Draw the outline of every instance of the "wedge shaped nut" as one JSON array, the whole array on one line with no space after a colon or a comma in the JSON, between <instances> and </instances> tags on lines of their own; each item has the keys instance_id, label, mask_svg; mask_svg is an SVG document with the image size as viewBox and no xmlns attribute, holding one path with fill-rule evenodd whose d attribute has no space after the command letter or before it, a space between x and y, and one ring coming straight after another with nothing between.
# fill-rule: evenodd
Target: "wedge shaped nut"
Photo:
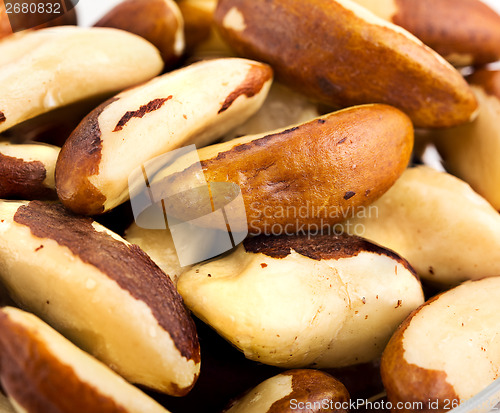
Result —
<instances>
[{"instance_id":1,"label":"wedge shaped nut","mask_svg":"<svg viewBox=\"0 0 500 413\"><path fill-rule=\"evenodd\" d=\"M174 395L185 395L193 385L199 373L200 360L199 345L194 324L172 282L139 247L128 243L115 234L90 219L71 215L60 205L34 201L27 203L0 201L0 275L11 296L19 305L36 314L77 344L108 365L131 382Z\"/></svg>"},{"instance_id":2,"label":"wedge shaped nut","mask_svg":"<svg viewBox=\"0 0 500 413\"><path fill-rule=\"evenodd\" d=\"M184 270L181 266L176 251L173 239L169 229L146 229L139 227L135 222L126 230L124 238L130 243L138 245L143 251L147 253L150 257L171 279L175 285L179 276Z\"/></svg>"},{"instance_id":3,"label":"wedge shaped nut","mask_svg":"<svg viewBox=\"0 0 500 413\"><path fill-rule=\"evenodd\" d=\"M421 277L435 284L446 285L456 285L465 280L481 278L500 274L500 214L483 198L476 193L464 182L451 175L436 171L428 167L409 168L387 193L370 206L371 213L350 220L343 226L347 231L361 236L395 251L409 261Z\"/></svg>"},{"instance_id":4,"label":"wedge shaped nut","mask_svg":"<svg viewBox=\"0 0 500 413\"><path fill-rule=\"evenodd\" d=\"M12 405L9 401L7 397L3 395L4 394L0 392L0 413L16 413L13 406Z\"/></svg>"},{"instance_id":5,"label":"wedge shaped nut","mask_svg":"<svg viewBox=\"0 0 500 413\"><path fill-rule=\"evenodd\" d=\"M348 391L342 383L326 373L316 370L303 369L286 371L266 380L232 403L223 413L271 413L299 411L307 411L312 413L329 412L343 413L347 412L350 398Z\"/></svg>"},{"instance_id":6,"label":"wedge shaped nut","mask_svg":"<svg viewBox=\"0 0 500 413\"><path fill-rule=\"evenodd\" d=\"M423 402L423 411L428 409L436 411L444 411L460 405L482 390L497 378L500 361L498 314L500 307L498 296L500 292L500 277L493 277L482 280L467 282L432 299L409 316L393 336L383 354L381 365L382 378L388 395L388 400L395 404L399 401ZM481 412L487 412L497 403L494 397L477 406ZM428 406L429 400L435 403L433 408ZM401 409L402 412L413 411Z\"/></svg>"},{"instance_id":7,"label":"wedge shaped nut","mask_svg":"<svg viewBox=\"0 0 500 413\"><path fill-rule=\"evenodd\" d=\"M500 211L500 165L498 161L500 154L500 71L479 70L469 78L473 89L480 103L480 110L478 118L472 123L455 128L438 131L434 131L434 142L443 159L445 167L448 171L469 183L472 188L488 200L496 209Z\"/></svg>"},{"instance_id":8,"label":"wedge shaped nut","mask_svg":"<svg viewBox=\"0 0 500 413\"><path fill-rule=\"evenodd\" d=\"M198 150L206 182L230 182L238 185L245 203L246 217L238 211L228 211L229 215L236 217L233 230L244 230L243 225L253 234L287 234L305 232L343 221L346 214L370 204L388 190L407 166L413 145L413 129L410 121L404 113L390 106L376 104L350 108L324 116L291 128L266 134L248 136ZM191 158L181 159L161 172L152 180L153 191L164 200L168 213L186 221L201 216L207 201L201 195L197 198L186 190L196 187L197 174L192 173L194 167ZM206 226L217 225L212 220Z\"/></svg>"},{"instance_id":9,"label":"wedge shaped nut","mask_svg":"<svg viewBox=\"0 0 500 413\"><path fill-rule=\"evenodd\" d=\"M42 199L53 198L56 196L54 174L56 162L60 148L51 145L41 144L23 144L17 145L4 142L0 142L0 198Z\"/></svg>"},{"instance_id":10,"label":"wedge shaped nut","mask_svg":"<svg viewBox=\"0 0 500 413\"><path fill-rule=\"evenodd\" d=\"M483 2L479 0L463 0L458 2L453 0L382 0L353 0L357 3L365 7L378 16L404 28L413 34L427 45L444 57L451 63L457 66L479 65L494 62L500 59L500 15Z\"/></svg>"},{"instance_id":11,"label":"wedge shaped nut","mask_svg":"<svg viewBox=\"0 0 500 413\"><path fill-rule=\"evenodd\" d=\"M417 127L448 127L467 122L474 117L477 107L475 97L460 74L441 57L403 29L377 17L366 9L349 0L281 0L270 2L247 0L220 0L215 13L215 19L224 39L240 55L269 63L275 71L277 79L313 98L331 105L343 107L368 103L386 103L404 110Z\"/></svg>"},{"instance_id":12,"label":"wedge shaped nut","mask_svg":"<svg viewBox=\"0 0 500 413\"><path fill-rule=\"evenodd\" d=\"M0 126L0 132L23 121L57 108L90 97L118 91L152 78L162 70L163 63L156 48L140 37L116 29L98 28L87 29L67 26L19 33L3 40L0 44Z\"/></svg>"},{"instance_id":13,"label":"wedge shaped nut","mask_svg":"<svg viewBox=\"0 0 500 413\"><path fill-rule=\"evenodd\" d=\"M98 214L113 208L129 198L128 179L130 174L147 161L169 151L194 143L199 146L206 145L245 120L258 110L266 96L272 80L272 71L267 65L243 59L218 59L205 62L201 62L157 78L141 86L125 91L100 106L87 116L73 133L63 147L56 168L56 186L59 197L65 206L76 212L86 214Z\"/></svg>"},{"instance_id":14,"label":"wedge shaped nut","mask_svg":"<svg viewBox=\"0 0 500 413\"><path fill-rule=\"evenodd\" d=\"M76 411L101 412L169 413L164 408L105 366L78 348L38 318L33 315L11 307L0 309L0 328L2 332L0 336L0 377L4 388L17 411L32 413L54 412L71 413Z\"/></svg>"},{"instance_id":15,"label":"wedge shaped nut","mask_svg":"<svg viewBox=\"0 0 500 413\"><path fill-rule=\"evenodd\" d=\"M267 364L292 368L311 366L320 368L338 367L371 361L380 355L391 334L405 317L423 302L423 295L419 281L406 261L393 253L359 238L350 236L319 235L315 236L268 237L260 236L248 239L229 255L197 265L180 276L177 287L188 307L198 316L244 353L247 358Z\"/></svg>"},{"instance_id":16,"label":"wedge shaped nut","mask_svg":"<svg viewBox=\"0 0 500 413\"><path fill-rule=\"evenodd\" d=\"M118 4L95 24L96 27L111 27L127 31L138 35L146 39L158 48L168 69L177 63L184 50L184 28L182 15L176 3L172 0L127 0Z\"/></svg>"},{"instance_id":17,"label":"wedge shaped nut","mask_svg":"<svg viewBox=\"0 0 500 413\"><path fill-rule=\"evenodd\" d=\"M0 1L0 39L13 34L13 28L17 31L28 29L39 29L56 26L67 25L77 25L77 18L76 9L72 8L71 10L65 12L54 19L54 13L49 13L49 8L56 9L59 2L55 2L48 5L42 0L27 0L22 3L15 3L10 2L9 15L6 10L5 1ZM23 4L27 5L29 12L23 14L22 9ZM18 4L21 8L21 12L15 13L15 4ZM39 6L40 2L44 4ZM41 10L45 10L42 14Z\"/></svg>"}]
</instances>

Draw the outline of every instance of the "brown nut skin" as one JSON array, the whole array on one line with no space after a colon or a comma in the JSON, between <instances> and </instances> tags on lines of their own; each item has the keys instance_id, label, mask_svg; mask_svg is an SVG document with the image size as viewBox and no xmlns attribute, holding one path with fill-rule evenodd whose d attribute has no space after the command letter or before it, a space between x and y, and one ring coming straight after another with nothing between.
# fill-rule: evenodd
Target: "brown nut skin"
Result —
<instances>
[{"instance_id":1,"label":"brown nut skin","mask_svg":"<svg viewBox=\"0 0 500 413\"><path fill-rule=\"evenodd\" d=\"M483 390L497 379L499 362L498 323L500 277L492 277L479 280L466 282L431 299L411 314L393 335L383 354L381 362L381 375L390 402L395 406L399 402L421 402L421 408L417 409L416 404L409 403L401 409L393 409L399 412L442 412L457 407ZM489 411L496 403L495 398L482 400L479 411Z\"/></svg>"},{"instance_id":2,"label":"brown nut skin","mask_svg":"<svg viewBox=\"0 0 500 413\"><path fill-rule=\"evenodd\" d=\"M348 409L344 408L348 406L350 397L348 391L342 383L326 373L318 370L298 369L284 372L263 382L247 393L231 403L222 413L281 413L300 412L317 413L324 412L347 413Z\"/></svg>"},{"instance_id":3,"label":"brown nut skin","mask_svg":"<svg viewBox=\"0 0 500 413\"><path fill-rule=\"evenodd\" d=\"M215 13L215 19L222 36L238 54L269 63L273 68L278 79L312 98L330 105L344 107L368 103L386 103L405 111L417 127L448 127L467 122L476 115L477 105L474 95L461 75L442 58L406 31L379 18L353 2L345 0L279 0L272 2L258 2L251 0L220 0Z\"/></svg>"},{"instance_id":4,"label":"brown nut skin","mask_svg":"<svg viewBox=\"0 0 500 413\"><path fill-rule=\"evenodd\" d=\"M77 17L76 10L73 8L59 17L46 21L46 19L52 15L47 14L29 13L20 13L7 15L6 8L4 1L0 0L0 39L13 33L11 23L12 21L14 27L25 29L40 29L50 27L68 25L77 25ZM32 4L47 3L45 0L27 0L22 3Z\"/></svg>"},{"instance_id":5,"label":"brown nut skin","mask_svg":"<svg viewBox=\"0 0 500 413\"><path fill-rule=\"evenodd\" d=\"M184 49L184 30L182 17L178 7L173 0L126 0L116 6L103 17L94 25L97 27L108 27L120 29L139 35L149 41L158 48L165 63L166 68L172 68L178 61Z\"/></svg>"},{"instance_id":6,"label":"brown nut skin","mask_svg":"<svg viewBox=\"0 0 500 413\"><path fill-rule=\"evenodd\" d=\"M205 177L207 182L232 182L240 187L245 204L249 234L270 234L270 229L274 224L292 233L299 231L302 225L324 226L338 223L345 219L344 214L370 204L388 190L407 167L413 146L413 129L410 120L404 113L390 106L376 104L355 107L332 113L292 128L270 134L248 136L198 150ZM193 186L189 166L184 171L171 174L153 183L161 195L162 187L171 193L180 193ZM177 214L184 219L199 217L204 204L202 197L177 203L178 198L172 197L173 201L165 201L168 209L173 215ZM292 207L296 213L301 207L307 209L307 213L297 216L292 213L282 213ZM326 207L328 214L317 213ZM190 210L194 211L193 217L186 216Z\"/></svg>"}]
</instances>

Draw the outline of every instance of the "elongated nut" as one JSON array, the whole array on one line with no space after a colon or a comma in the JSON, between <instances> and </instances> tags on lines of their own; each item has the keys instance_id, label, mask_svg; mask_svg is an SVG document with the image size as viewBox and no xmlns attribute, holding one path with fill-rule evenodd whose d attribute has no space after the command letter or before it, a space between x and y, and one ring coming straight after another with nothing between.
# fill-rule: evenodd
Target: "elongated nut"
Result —
<instances>
[{"instance_id":1,"label":"elongated nut","mask_svg":"<svg viewBox=\"0 0 500 413\"><path fill-rule=\"evenodd\" d=\"M170 280L139 247L129 244L118 236L90 219L71 215L60 205L35 201L24 203L0 201L0 277L14 300L28 310L35 313L77 344L110 366L129 381L175 395L185 395L193 385L199 373L200 361L199 345L194 324Z\"/></svg>"},{"instance_id":2,"label":"elongated nut","mask_svg":"<svg viewBox=\"0 0 500 413\"><path fill-rule=\"evenodd\" d=\"M0 413L16 413L16 410L15 412L14 408L6 396L1 392L0 393Z\"/></svg>"},{"instance_id":3,"label":"elongated nut","mask_svg":"<svg viewBox=\"0 0 500 413\"><path fill-rule=\"evenodd\" d=\"M220 0L215 13L215 19L224 39L241 55L269 63L276 72L277 79L313 98L328 104L343 107L367 103L386 103L405 111L417 127L447 127L467 122L474 117L477 105L474 95L460 74L441 57L403 29L375 16L366 9L349 0L278 0L271 2L247 0Z\"/></svg>"},{"instance_id":4,"label":"elongated nut","mask_svg":"<svg viewBox=\"0 0 500 413\"><path fill-rule=\"evenodd\" d=\"M87 98L121 90L154 77L162 70L163 63L156 48L142 38L116 29L98 28L87 29L67 26L19 33L3 40L0 44L0 126L0 132L23 121L62 106Z\"/></svg>"},{"instance_id":5,"label":"elongated nut","mask_svg":"<svg viewBox=\"0 0 500 413\"><path fill-rule=\"evenodd\" d=\"M11 307L7 307L0 310L0 376L4 388L17 411L29 413L42 413L55 411L63 413L86 412L147 413L169 413L164 408L102 364L78 348L38 318L33 315Z\"/></svg>"},{"instance_id":6,"label":"elongated nut","mask_svg":"<svg viewBox=\"0 0 500 413\"><path fill-rule=\"evenodd\" d=\"M434 131L434 142L443 159L446 169L455 175L469 183L472 188L488 200L496 209L500 211L500 164L498 160L500 156L500 71L480 70L467 79L472 83L472 87L480 103L480 110L478 118L472 123L448 130Z\"/></svg>"},{"instance_id":7,"label":"elongated nut","mask_svg":"<svg viewBox=\"0 0 500 413\"><path fill-rule=\"evenodd\" d=\"M95 24L96 27L110 27L124 30L138 35L149 41L158 48L160 52L166 67L170 68L177 63L184 50L184 34L183 19L178 6L173 0L125 0L117 5Z\"/></svg>"},{"instance_id":8,"label":"elongated nut","mask_svg":"<svg viewBox=\"0 0 500 413\"><path fill-rule=\"evenodd\" d=\"M483 2L479 0L462 0L458 2L453 0L353 0L357 3L365 7L378 16L386 20L402 27L410 32L453 64L457 66L478 65L494 62L500 59L500 15Z\"/></svg>"},{"instance_id":9,"label":"elongated nut","mask_svg":"<svg viewBox=\"0 0 500 413\"><path fill-rule=\"evenodd\" d=\"M350 397L347 390L343 384L328 374L317 370L303 370L290 370L277 375L266 380L235 401L226 409L223 413L290 413L294 411L305 411L313 413L326 412L347 413Z\"/></svg>"},{"instance_id":10,"label":"elongated nut","mask_svg":"<svg viewBox=\"0 0 500 413\"><path fill-rule=\"evenodd\" d=\"M56 196L54 174L56 162L60 148L51 145L41 144L22 144L18 145L0 142L0 198L42 199L53 198Z\"/></svg>"},{"instance_id":11,"label":"elongated nut","mask_svg":"<svg viewBox=\"0 0 500 413\"><path fill-rule=\"evenodd\" d=\"M500 351L498 319L500 304L498 297L500 293L500 277L493 277L477 281L467 282L432 299L407 318L391 339L382 357L381 368L382 377L389 399L395 406L398 401L421 402L423 407L418 411L445 411L458 406L482 390L497 378L500 364ZM487 412L496 404L495 397L481 404L479 412ZM411 412L408 408L397 411ZM429 407L428 402L435 403Z\"/></svg>"},{"instance_id":12,"label":"elongated nut","mask_svg":"<svg viewBox=\"0 0 500 413\"><path fill-rule=\"evenodd\" d=\"M139 87L123 92L100 106L87 116L73 133L63 147L56 166L56 186L59 197L65 206L76 212L86 214L98 214L113 208L129 198L128 179L130 174L147 161L171 150L195 143L199 146L206 145L249 117L258 110L266 96L272 80L272 72L267 65L243 59L218 59L192 65L157 78Z\"/></svg>"},{"instance_id":13,"label":"elongated nut","mask_svg":"<svg viewBox=\"0 0 500 413\"><path fill-rule=\"evenodd\" d=\"M187 269L181 267L176 251L174 242L169 229L146 229L139 227L135 222L126 230L124 238L130 243L138 245L143 251L147 253L150 257L170 278L175 285L178 278L181 273Z\"/></svg>"},{"instance_id":14,"label":"elongated nut","mask_svg":"<svg viewBox=\"0 0 500 413\"><path fill-rule=\"evenodd\" d=\"M53 3L48 3L43 0L24 0L21 4L9 2L10 4L8 15L4 0L0 1L0 39L13 34L13 28L16 32L27 29L39 29L56 26L69 25L77 25L77 16L75 8L64 12L60 9L63 14L55 14L48 11L57 9L57 5L60 1ZM22 7L25 3L28 7L28 13L22 12ZM15 13L16 4L21 7L21 12Z\"/></svg>"},{"instance_id":15,"label":"elongated nut","mask_svg":"<svg viewBox=\"0 0 500 413\"><path fill-rule=\"evenodd\" d=\"M244 353L247 358L267 364L291 368L310 366L319 368L338 367L371 361L379 356L392 333L406 316L423 302L423 295L419 281L405 260L391 252L357 237L328 235L306 236L255 237L248 239L233 252L221 258L197 265L180 276L177 287L188 307L198 316Z\"/></svg>"},{"instance_id":16,"label":"elongated nut","mask_svg":"<svg viewBox=\"0 0 500 413\"><path fill-rule=\"evenodd\" d=\"M470 186L449 174L438 172L430 168L422 166L408 169L387 193L370 206L371 214L360 215L344 225L345 231L361 236L395 251L409 261L421 277L435 284L444 285L456 285L465 280L481 278L500 274L500 214L492 208L488 202L472 190Z\"/></svg>"},{"instance_id":17,"label":"elongated nut","mask_svg":"<svg viewBox=\"0 0 500 413\"><path fill-rule=\"evenodd\" d=\"M407 166L413 145L413 129L409 118L398 110L389 106L376 104L350 108L318 118L307 123L269 134L248 136L198 150L206 182L230 182L238 185L244 200L247 219L243 216L235 222L233 230L244 230L248 224L248 231L253 234L279 234L302 233L345 220L345 214L370 204L390 188ZM191 172L194 165L181 160L157 174L151 186L159 199L164 198L168 213L180 219L188 220L200 217L206 203L201 193L199 199L186 189L195 188L195 177ZM210 220L208 226L218 224ZM227 214L238 216L238 211ZM167 194L179 194L171 198Z\"/></svg>"}]
</instances>

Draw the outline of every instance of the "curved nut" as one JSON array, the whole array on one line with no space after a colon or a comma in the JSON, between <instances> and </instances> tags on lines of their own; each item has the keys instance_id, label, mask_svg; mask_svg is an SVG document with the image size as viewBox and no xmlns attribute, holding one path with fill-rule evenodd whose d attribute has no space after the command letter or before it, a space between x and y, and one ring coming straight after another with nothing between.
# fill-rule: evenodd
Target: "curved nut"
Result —
<instances>
[{"instance_id":1,"label":"curved nut","mask_svg":"<svg viewBox=\"0 0 500 413\"><path fill-rule=\"evenodd\" d=\"M53 18L54 14L44 13L14 13L7 15L4 1L0 1L0 39L10 35L13 33L12 26L17 31L28 29L40 29L50 27L68 25L77 25L77 18L76 9L74 8L55 18ZM24 0L23 3L29 5L34 4L45 3L45 0Z\"/></svg>"},{"instance_id":2,"label":"curved nut","mask_svg":"<svg viewBox=\"0 0 500 413\"><path fill-rule=\"evenodd\" d=\"M307 370L290 370L277 375L266 380L235 401L226 409L223 413L286 413L296 411L306 411L312 413L326 412L345 413L349 410L348 408L350 396L347 390L343 384L328 374L317 370Z\"/></svg>"},{"instance_id":3,"label":"curved nut","mask_svg":"<svg viewBox=\"0 0 500 413\"><path fill-rule=\"evenodd\" d=\"M0 394L0 413L16 413L13 406L6 396L5 397L1 391Z\"/></svg>"},{"instance_id":4,"label":"curved nut","mask_svg":"<svg viewBox=\"0 0 500 413\"><path fill-rule=\"evenodd\" d=\"M343 225L346 231L366 238L378 244L391 249L407 259L421 277L434 284L443 285L457 285L465 280L481 278L500 274L500 215L481 197L464 182L448 174L439 172L427 167L409 168L387 193L369 207L376 211L369 216L361 216Z\"/></svg>"},{"instance_id":5,"label":"curved nut","mask_svg":"<svg viewBox=\"0 0 500 413\"><path fill-rule=\"evenodd\" d=\"M22 144L18 145L0 142L0 198L40 199L55 198L55 187L54 174L56 162L60 149L54 146L42 144Z\"/></svg>"},{"instance_id":6,"label":"curved nut","mask_svg":"<svg viewBox=\"0 0 500 413\"><path fill-rule=\"evenodd\" d=\"M3 386L18 411L33 413L56 411L63 413L84 412L129 413L167 413L169 412L152 399L128 383L108 368L78 348L35 316L14 308L8 307L0 310L0 328L2 332L0 339L0 375Z\"/></svg>"},{"instance_id":7,"label":"curved nut","mask_svg":"<svg viewBox=\"0 0 500 413\"><path fill-rule=\"evenodd\" d=\"M215 15L215 19L223 37L238 54L269 63L275 71L277 78L312 98L331 105L343 107L367 103L384 103L397 107L406 112L417 127L448 127L467 122L475 116L477 105L474 95L460 74L441 57L403 29L381 19L350 0L279 0L270 2L247 0L220 0Z\"/></svg>"},{"instance_id":8,"label":"curved nut","mask_svg":"<svg viewBox=\"0 0 500 413\"><path fill-rule=\"evenodd\" d=\"M60 205L39 202L21 203L2 201L0 205L0 276L15 301L45 320L77 344L114 369L129 381L175 395L185 395L194 384L199 372L200 362L199 344L194 324L172 282L139 247L129 244L118 236L90 219L75 216L69 213Z\"/></svg>"},{"instance_id":9,"label":"curved nut","mask_svg":"<svg viewBox=\"0 0 500 413\"><path fill-rule=\"evenodd\" d=\"M413 129L409 118L397 109L384 105L367 105L350 108L323 116L307 123L269 134L247 136L214 146L209 146L198 151L206 182L230 182L238 185L244 200L247 219L239 219L232 230L247 230L236 225L248 225L248 231L252 234L276 235L279 227L279 233L305 233L304 228L319 228L341 222L353 212L370 204L390 188L407 166L413 145ZM164 199L168 213L180 219L188 220L200 217L206 205L203 196L190 198L193 194L188 189L196 187L196 177L191 173L195 166L181 159L175 164L160 172L151 182L158 199ZM242 212L236 211L232 216L241 216ZM171 193L180 195L169 198ZM208 226L218 223L209 221Z\"/></svg>"},{"instance_id":10,"label":"curved nut","mask_svg":"<svg viewBox=\"0 0 500 413\"><path fill-rule=\"evenodd\" d=\"M146 39L158 48L160 52L166 67L170 68L177 63L184 50L184 27L182 15L176 3L172 0L125 0L117 5L95 24L96 27L111 27L127 31L138 35Z\"/></svg>"},{"instance_id":11,"label":"curved nut","mask_svg":"<svg viewBox=\"0 0 500 413\"><path fill-rule=\"evenodd\" d=\"M434 142L443 159L446 169L455 175L469 183L473 189L488 200L496 210L500 210L500 164L498 160L500 156L500 71L479 70L468 79L480 103L480 110L478 118L470 124L451 129L434 132Z\"/></svg>"},{"instance_id":12,"label":"curved nut","mask_svg":"<svg viewBox=\"0 0 500 413\"><path fill-rule=\"evenodd\" d=\"M206 145L245 120L258 110L266 96L272 80L272 70L266 65L243 59L219 59L201 62L157 78L141 86L126 91L107 101L87 116L73 133L63 147L56 168L56 186L59 197L65 206L76 212L90 215L104 212L127 200L129 196L128 179L130 174L147 161L169 151L194 143L200 146Z\"/></svg>"},{"instance_id":13,"label":"curved nut","mask_svg":"<svg viewBox=\"0 0 500 413\"><path fill-rule=\"evenodd\" d=\"M186 267L181 267L176 251L173 239L169 229L145 229L140 227L134 222L125 232L124 238L129 242L137 245L159 266L161 270L167 274L175 285L181 273L187 269Z\"/></svg>"},{"instance_id":14,"label":"curved nut","mask_svg":"<svg viewBox=\"0 0 500 413\"><path fill-rule=\"evenodd\" d=\"M19 33L4 39L0 44L0 126L0 132L23 121L62 106L90 97L117 91L152 78L162 70L163 63L156 48L139 37L119 30L103 28L86 29L67 26Z\"/></svg>"},{"instance_id":15,"label":"curved nut","mask_svg":"<svg viewBox=\"0 0 500 413\"><path fill-rule=\"evenodd\" d=\"M365 7L378 16L404 28L413 34L434 50L456 66L481 65L500 60L500 16L481 0L463 0L459 2L452 0L383 0L353 0L357 3Z\"/></svg>"},{"instance_id":16,"label":"curved nut","mask_svg":"<svg viewBox=\"0 0 500 413\"><path fill-rule=\"evenodd\" d=\"M394 405L399 401L421 402L423 407L418 411L445 411L458 406L482 390L498 377L499 356L498 323L500 284L500 277L493 277L477 281L467 282L430 300L408 317L393 336L383 354L381 365L382 378L387 392L388 398ZM493 405L481 404L481 411L488 411L496 404L495 397L487 401ZM428 401L435 402L434 406L428 406ZM401 409L401 413L413 411Z\"/></svg>"},{"instance_id":17,"label":"curved nut","mask_svg":"<svg viewBox=\"0 0 500 413\"><path fill-rule=\"evenodd\" d=\"M198 316L244 353L247 358L266 364L292 368L311 366L319 368L338 367L370 361L379 356L392 333L406 316L424 301L420 284L407 262L391 252L357 237L321 235L317 236L265 237L261 236L248 239L233 252L221 258L197 265L180 276L177 287L187 306Z\"/></svg>"}]
</instances>

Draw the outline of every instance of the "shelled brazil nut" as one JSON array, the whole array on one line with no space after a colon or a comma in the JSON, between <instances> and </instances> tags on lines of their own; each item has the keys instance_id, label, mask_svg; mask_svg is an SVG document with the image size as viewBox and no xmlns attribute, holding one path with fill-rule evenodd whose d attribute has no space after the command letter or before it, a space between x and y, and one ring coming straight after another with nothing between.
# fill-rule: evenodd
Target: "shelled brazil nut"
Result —
<instances>
[{"instance_id":1,"label":"shelled brazil nut","mask_svg":"<svg viewBox=\"0 0 500 413\"><path fill-rule=\"evenodd\" d=\"M475 190L489 201L496 209L500 211L500 164L498 160L500 156L500 70L480 69L467 78L480 103L480 110L478 118L472 123L455 128L441 130L433 132L435 144L444 161L444 165L450 172L469 183Z\"/></svg>"},{"instance_id":2,"label":"shelled brazil nut","mask_svg":"<svg viewBox=\"0 0 500 413\"><path fill-rule=\"evenodd\" d=\"M159 49L166 68L171 68L177 63L184 50L184 27L182 15L176 3L172 0L125 0L117 5L98 21L95 25L97 27L111 27L127 31L138 35L149 41Z\"/></svg>"},{"instance_id":3,"label":"shelled brazil nut","mask_svg":"<svg viewBox=\"0 0 500 413\"><path fill-rule=\"evenodd\" d=\"M244 59L217 59L209 61L197 63L159 77L141 86L127 90L99 106L83 120L62 148L56 167L56 187L59 197L65 206L78 213L93 215L107 211L127 200L129 196L128 179L130 174L147 161L169 151L194 143L199 146L207 145L255 113L264 101L272 80L272 71L267 65Z\"/></svg>"},{"instance_id":4,"label":"shelled brazil nut","mask_svg":"<svg viewBox=\"0 0 500 413\"><path fill-rule=\"evenodd\" d=\"M245 354L246 358L263 363L288 368L299 368L309 366L320 368L339 367L371 361L379 357L392 333L410 312L422 304L424 300L420 282L407 262L392 252L357 237L345 235L306 235L270 237L260 236L247 239L234 251L224 256L194 266L179 277L177 288L189 309Z\"/></svg>"},{"instance_id":5,"label":"shelled brazil nut","mask_svg":"<svg viewBox=\"0 0 500 413\"><path fill-rule=\"evenodd\" d=\"M78 348L42 321L33 315L11 307L5 307L0 310L0 328L2 332L0 336L0 380L17 412L34 413L58 412L63 413L88 412L126 413L168 413L168 411L108 368Z\"/></svg>"},{"instance_id":6,"label":"shelled brazil nut","mask_svg":"<svg viewBox=\"0 0 500 413\"><path fill-rule=\"evenodd\" d=\"M328 374L318 370L303 369L286 371L266 380L233 402L225 409L224 413L281 413L296 411L306 411L312 413L326 412L345 413L350 409L346 408L349 404L349 393L343 384Z\"/></svg>"},{"instance_id":7,"label":"shelled brazil nut","mask_svg":"<svg viewBox=\"0 0 500 413\"><path fill-rule=\"evenodd\" d=\"M319 228L345 220L345 214L368 205L385 193L403 172L408 164L413 144L413 128L411 122L403 112L386 105L375 104L350 108L329 114L290 128L265 134L247 136L197 150L205 178L208 183L229 182L239 186L245 204L246 218L237 210L230 213L236 217L233 230L247 230L252 234L270 234L274 225L281 228L281 233L295 233L305 228ZM197 197L186 189L196 187L199 175L191 157L181 158L157 174L151 181L151 188L159 199L163 199L168 214L184 220L191 220L201 216L206 204L203 191ZM207 220L204 225L199 219L200 226L218 225L212 220Z\"/></svg>"},{"instance_id":8,"label":"shelled brazil nut","mask_svg":"<svg viewBox=\"0 0 500 413\"><path fill-rule=\"evenodd\" d=\"M382 19L350 0L278 0L271 2L258 2L251 0L220 0L215 11L215 20L225 41L241 56L257 59L270 64L275 72L278 79L312 98L337 107L343 107L368 103L385 103L399 108L407 113L417 127L448 127L467 122L474 118L477 110L477 103L474 95L461 75L445 60L405 30Z\"/></svg>"},{"instance_id":9,"label":"shelled brazil nut","mask_svg":"<svg viewBox=\"0 0 500 413\"><path fill-rule=\"evenodd\" d=\"M453 64L457 66L480 65L500 60L500 15L483 2L479 0L463 0L459 1L449 0L353 0L382 18L406 29Z\"/></svg>"},{"instance_id":10,"label":"shelled brazil nut","mask_svg":"<svg viewBox=\"0 0 500 413\"><path fill-rule=\"evenodd\" d=\"M43 144L12 144L5 142L0 142L0 198L43 199L56 198L54 173L56 161L60 150L60 148L51 145Z\"/></svg>"},{"instance_id":11,"label":"shelled brazil nut","mask_svg":"<svg viewBox=\"0 0 500 413\"><path fill-rule=\"evenodd\" d=\"M139 247L132 245L89 218L76 216L66 211L62 205L37 201L27 202L0 201L0 278L16 303L34 313L131 382L174 395L185 395L194 384L200 369L200 349L194 324L172 282Z\"/></svg>"},{"instance_id":12,"label":"shelled brazil nut","mask_svg":"<svg viewBox=\"0 0 500 413\"><path fill-rule=\"evenodd\" d=\"M500 215L487 201L471 189L469 185L449 174L440 172L424 166L407 169L390 190L371 206L373 213L368 216L361 216L354 218L343 224L346 231L366 238L378 244L395 251L409 261L422 279L441 286L453 286L470 279L477 279L500 274Z\"/></svg>"},{"instance_id":13,"label":"shelled brazil nut","mask_svg":"<svg viewBox=\"0 0 500 413\"><path fill-rule=\"evenodd\" d=\"M147 41L137 36L120 30L104 28L87 29L67 26L17 33L3 40L0 44L0 131L1 132L21 122L65 105L98 95L109 94L148 80L160 73L163 63L157 49Z\"/></svg>"},{"instance_id":14,"label":"shelled brazil nut","mask_svg":"<svg viewBox=\"0 0 500 413\"><path fill-rule=\"evenodd\" d=\"M500 306L498 295L500 291L500 277L492 277L481 280L467 282L430 300L408 317L393 336L383 354L381 366L382 377L389 400L394 406L398 402L412 401L401 412L418 411L407 407L421 405L419 411L445 411L459 406L491 384L497 378L500 364L500 351L498 317ZM479 411L486 412L493 408L496 403L496 397L491 397L478 404Z\"/></svg>"}]
</instances>

